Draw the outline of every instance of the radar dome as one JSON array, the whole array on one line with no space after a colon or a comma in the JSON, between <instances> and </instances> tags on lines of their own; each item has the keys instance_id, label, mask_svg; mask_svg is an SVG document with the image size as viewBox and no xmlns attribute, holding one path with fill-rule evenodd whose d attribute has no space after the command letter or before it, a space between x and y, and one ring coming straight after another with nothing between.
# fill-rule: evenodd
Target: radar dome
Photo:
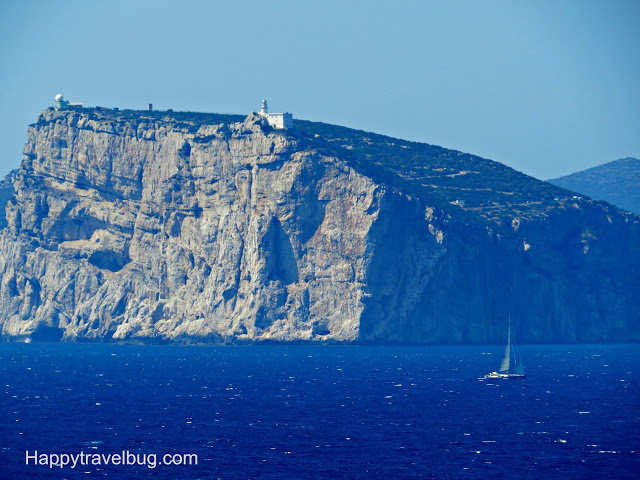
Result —
<instances>
[{"instance_id":1,"label":"radar dome","mask_svg":"<svg viewBox=\"0 0 640 480\"><path fill-rule=\"evenodd\" d=\"M55 96L55 100L56 102L60 102L63 101L63 95L59 93Z\"/></svg>"}]
</instances>

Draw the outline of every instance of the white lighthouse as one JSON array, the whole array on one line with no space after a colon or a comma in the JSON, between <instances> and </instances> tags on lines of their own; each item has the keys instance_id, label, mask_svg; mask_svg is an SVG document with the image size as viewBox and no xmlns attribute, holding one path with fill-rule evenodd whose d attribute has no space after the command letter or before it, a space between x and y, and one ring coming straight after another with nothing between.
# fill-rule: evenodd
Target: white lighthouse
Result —
<instances>
[{"instance_id":1,"label":"white lighthouse","mask_svg":"<svg viewBox=\"0 0 640 480\"><path fill-rule=\"evenodd\" d=\"M262 102L261 109L259 113L261 116L266 118L270 126L276 129L287 129L293 127L293 119L292 114L287 112L281 113L268 113L268 104L266 99L263 99Z\"/></svg>"}]
</instances>

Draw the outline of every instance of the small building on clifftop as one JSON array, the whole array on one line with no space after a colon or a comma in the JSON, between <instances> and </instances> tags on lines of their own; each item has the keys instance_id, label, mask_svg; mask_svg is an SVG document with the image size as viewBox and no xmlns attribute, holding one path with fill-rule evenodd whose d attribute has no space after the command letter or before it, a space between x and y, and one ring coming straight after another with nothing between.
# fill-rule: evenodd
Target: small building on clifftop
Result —
<instances>
[{"instance_id":1,"label":"small building on clifftop","mask_svg":"<svg viewBox=\"0 0 640 480\"><path fill-rule=\"evenodd\" d=\"M65 100L62 94L58 93L55 97L55 109L58 110L74 109L78 108L82 108L83 103L79 102L69 102Z\"/></svg>"},{"instance_id":2,"label":"small building on clifftop","mask_svg":"<svg viewBox=\"0 0 640 480\"><path fill-rule=\"evenodd\" d=\"M263 99L261 109L259 113L261 116L266 118L270 126L277 129L285 129L292 128L293 124L293 119L292 114L287 112L283 113L269 113L266 99Z\"/></svg>"}]
</instances>

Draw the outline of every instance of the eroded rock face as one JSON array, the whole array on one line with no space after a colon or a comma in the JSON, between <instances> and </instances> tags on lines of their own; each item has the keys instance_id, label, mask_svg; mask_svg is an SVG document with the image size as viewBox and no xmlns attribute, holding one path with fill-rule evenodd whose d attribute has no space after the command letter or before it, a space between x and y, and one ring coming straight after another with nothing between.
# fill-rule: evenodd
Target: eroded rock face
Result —
<instances>
[{"instance_id":1,"label":"eroded rock face","mask_svg":"<svg viewBox=\"0 0 640 480\"><path fill-rule=\"evenodd\" d=\"M501 342L508 313L517 319L523 341L607 341L639 339L638 301L626 289L638 286L638 272L623 276L622 254L637 267L637 221L593 206L604 217L588 228L567 208L542 221L512 224L506 237L479 220L474 226L430 204L428 199L411 196L363 174L337 153L324 150L312 139L272 131L259 116L250 115L243 122L194 124L165 119L48 110L29 128L24 160L15 180L0 236L0 323L3 339L20 339L170 342L336 341ZM631 237L615 260L606 257L618 234ZM607 269L607 281L593 284L589 277ZM576 222L576 232L568 230L566 217ZM549 221L557 221L557 231L547 229ZM523 249L524 238L535 247Z\"/></svg>"},{"instance_id":2,"label":"eroded rock face","mask_svg":"<svg viewBox=\"0 0 640 480\"><path fill-rule=\"evenodd\" d=\"M337 158L328 158L268 130L259 118L251 116L243 123L204 126L191 134L161 123L116 126L113 122L92 120L86 114L46 112L30 130L14 198L7 205L7 227L2 234L3 270L2 294L3 336L23 338L44 327L61 329L64 340L90 339L195 340L201 341L252 340L357 340L366 291L367 271L372 255L368 237L384 203L397 196L355 172ZM419 242L435 259L444 249L430 234Z\"/></svg>"}]
</instances>

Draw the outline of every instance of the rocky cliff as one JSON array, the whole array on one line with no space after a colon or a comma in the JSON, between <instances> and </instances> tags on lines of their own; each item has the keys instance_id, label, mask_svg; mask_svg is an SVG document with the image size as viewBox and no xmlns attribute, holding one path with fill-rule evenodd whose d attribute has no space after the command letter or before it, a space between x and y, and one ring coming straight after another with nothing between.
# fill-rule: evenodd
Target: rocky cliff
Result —
<instances>
[{"instance_id":1,"label":"rocky cliff","mask_svg":"<svg viewBox=\"0 0 640 480\"><path fill-rule=\"evenodd\" d=\"M573 198L568 192L484 159L441 148L318 123L297 121L291 131L274 131L259 117L84 109L80 111L44 111L29 129L23 162L11 185L3 184L4 211L0 218L0 328L4 340L126 341L206 343L272 341L474 343L504 342L507 318L510 314L521 342L640 341L640 218L606 204Z\"/></svg>"}]
</instances>

